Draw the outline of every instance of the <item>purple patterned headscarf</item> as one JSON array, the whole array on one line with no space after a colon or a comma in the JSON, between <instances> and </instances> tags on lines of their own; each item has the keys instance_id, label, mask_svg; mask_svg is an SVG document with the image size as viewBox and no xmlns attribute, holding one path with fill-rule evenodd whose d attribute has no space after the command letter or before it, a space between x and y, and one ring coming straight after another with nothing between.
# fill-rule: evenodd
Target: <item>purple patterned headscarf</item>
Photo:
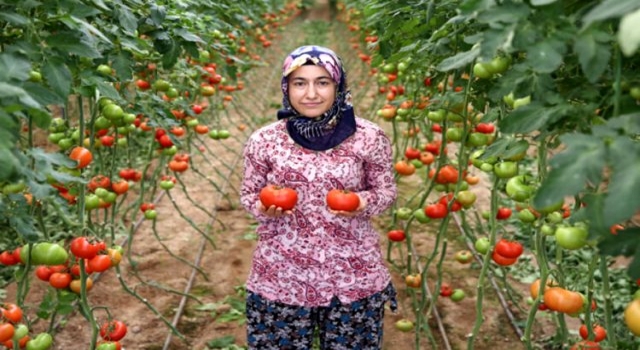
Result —
<instances>
[{"instance_id":1,"label":"purple patterned headscarf","mask_svg":"<svg viewBox=\"0 0 640 350\"><path fill-rule=\"evenodd\" d=\"M346 74L343 68L341 59L331 50L325 47L308 45L297 48L287 56L283 64L281 85L283 94L283 109L278 111L278 119L287 119L287 127L291 136L296 142L305 147L316 150L325 150L336 146L355 132L355 118L350 93L347 87ZM325 68L337 85L336 98L330 109L321 116L316 118L310 118L302 115L291 106L288 94L288 75L300 66L312 64Z\"/></svg>"}]
</instances>

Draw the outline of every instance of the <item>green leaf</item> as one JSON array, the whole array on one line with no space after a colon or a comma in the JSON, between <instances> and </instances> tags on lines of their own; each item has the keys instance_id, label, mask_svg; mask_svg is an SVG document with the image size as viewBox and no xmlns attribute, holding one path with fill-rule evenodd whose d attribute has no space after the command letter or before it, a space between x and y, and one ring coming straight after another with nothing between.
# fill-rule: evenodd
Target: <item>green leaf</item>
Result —
<instances>
[{"instance_id":1,"label":"green leaf","mask_svg":"<svg viewBox=\"0 0 640 350\"><path fill-rule=\"evenodd\" d=\"M572 110L571 106L565 104L549 107L544 107L539 103L533 102L529 104L518 108L514 110L505 118L499 122L500 131L507 133L527 133L539 130L545 130L547 126L566 115Z\"/></svg>"},{"instance_id":2,"label":"green leaf","mask_svg":"<svg viewBox=\"0 0 640 350\"><path fill-rule=\"evenodd\" d=\"M110 83L104 82L97 82L97 87L100 92L101 95L109 98L116 101L120 101L121 100L121 96L118 92Z\"/></svg>"},{"instance_id":3,"label":"green leaf","mask_svg":"<svg viewBox=\"0 0 640 350\"><path fill-rule=\"evenodd\" d=\"M42 68L42 73L48 83L56 94L65 98L70 94L72 81L71 80L71 73L69 69L63 61L57 58L53 58L46 61L45 62Z\"/></svg>"},{"instance_id":4,"label":"green leaf","mask_svg":"<svg viewBox=\"0 0 640 350\"><path fill-rule=\"evenodd\" d=\"M495 24L496 22L509 23L517 23L521 18L525 18L529 15L530 11L529 7L525 4L506 3L499 6L495 6L486 11L484 11L478 15L477 19L479 23Z\"/></svg>"},{"instance_id":5,"label":"green leaf","mask_svg":"<svg viewBox=\"0 0 640 350\"><path fill-rule=\"evenodd\" d=\"M28 18L16 13L12 13L0 12L0 20L6 22L13 24L17 26L23 26L29 24L30 22ZM5 9L2 11L6 11L6 7Z\"/></svg>"},{"instance_id":6,"label":"green leaf","mask_svg":"<svg viewBox=\"0 0 640 350\"><path fill-rule=\"evenodd\" d=\"M56 105L62 104L66 101L64 99L51 91L41 84L38 83L26 82L23 87L27 93L35 99L41 106Z\"/></svg>"},{"instance_id":7,"label":"green leaf","mask_svg":"<svg viewBox=\"0 0 640 350\"><path fill-rule=\"evenodd\" d=\"M437 70L445 72L463 67L472 63L479 55L480 51L480 47L473 47L471 50L459 53L453 56L447 58L442 61L436 68Z\"/></svg>"},{"instance_id":8,"label":"green leaf","mask_svg":"<svg viewBox=\"0 0 640 350\"><path fill-rule=\"evenodd\" d=\"M565 42L554 38L547 38L547 39L531 46L527 51L527 62L535 72L542 73L550 73L555 71L562 63L564 54L566 50Z\"/></svg>"},{"instance_id":9,"label":"green leaf","mask_svg":"<svg viewBox=\"0 0 640 350\"><path fill-rule=\"evenodd\" d=\"M608 234L604 235L602 240L598 243L598 247L601 254L615 257L620 256L632 256L634 257L632 261L628 266L628 274L634 279L640 278L640 241L638 238L640 235L640 228L636 227L621 230L615 235Z\"/></svg>"},{"instance_id":10,"label":"green leaf","mask_svg":"<svg viewBox=\"0 0 640 350\"><path fill-rule=\"evenodd\" d=\"M0 168L0 181L10 180L14 174L17 167L18 163L16 159L10 150L6 148L0 148L0 159L2 159L2 165Z\"/></svg>"},{"instance_id":11,"label":"green leaf","mask_svg":"<svg viewBox=\"0 0 640 350\"><path fill-rule=\"evenodd\" d=\"M115 14L118 19L121 26L124 31L130 34L134 34L137 29L137 20L134 14L125 6L121 5L116 9Z\"/></svg>"},{"instance_id":12,"label":"green leaf","mask_svg":"<svg viewBox=\"0 0 640 350\"><path fill-rule=\"evenodd\" d=\"M536 6L543 6L551 4L556 2L558 0L531 0L531 5Z\"/></svg>"},{"instance_id":13,"label":"green leaf","mask_svg":"<svg viewBox=\"0 0 640 350\"><path fill-rule=\"evenodd\" d=\"M84 31L86 36L91 37L96 37L102 40L102 41L111 45L112 43L110 39L109 39L100 31L91 24L79 18L75 17L70 17L79 24ZM92 56L87 56L90 57Z\"/></svg>"},{"instance_id":14,"label":"green leaf","mask_svg":"<svg viewBox=\"0 0 640 350\"><path fill-rule=\"evenodd\" d=\"M31 69L31 65L29 61L25 58L12 54L4 53L0 53L0 82L7 82L11 80L26 81L29 77L29 73Z\"/></svg>"},{"instance_id":15,"label":"green leaf","mask_svg":"<svg viewBox=\"0 0 640 350\"><path fill-rule=\"evenodd\" d=\"M566 146L565 150L555 155L550 161L551 170L548 174L548 176L542 183L534 199L534 207L546 207L554 204L568 196L572 196L583 190L587 182L594 183L600 183L602 176L602 172L605 165L605 156L606 152L601 140L593 136L582 134L565 134L560 137L561 142Z\"/></svg>"},{"instance_id":16,"label":"green leaf","mask_svg":"<svg viewBox=\"0 0 640 350\"><path fill-rule=\"evenodd\" d=\"M95 45L88 43L85 39L80 37L78 32L67 31L65 32L60 32L54 35L49 36L45 40L48 46L69 54L73 54L84 57L93 58L100 58L102 55Z\"/></svg>"},{"instance_id":17,"label":"green leaf","mask_svg":"<svg viewBox=\"0 0 640 350\"><path fill-rule=\"evenodd\" d=\"M640 174L640 145L636 142L624 136L621 136L610 143L610 149L612 172L607 189L609 194L605 200L604 210L605 224L608 226L624 221L632 217L635 212L640 208L640 179L637 175Z\"/></svg>"},{"instance_id":18,"label":"green leaf","mask_svg":"<svg viewBox=\"0 0 640 350\"><path fill-rule=\"evenodd\" d=\"M36 228L34 218L29 216L12 216L9 218L10 226L14 228L23 239L30 242L36 241L39 237L39 233Z\"/></svg>"},{"instance_id":19,"label":"green leaf","mask_svg":"<svg viewBox=\"0 0 640 350\"><path fill-rule=\"evenodd\" d=\"M36 108L41 108L41 105L30 96L25 90L21 88L4 82L0 82L0 98L17 98L23 104L29 107Z\"/></svg>"},{"instance_id":20,"label":"green leaf","mask_svg":"<svg viewBox=\"0 0 640 350\"><path fill-rule=\"evenodd\" d=\"M586 27L590 26L593 21L600 21L611 18L616 18L621 17L639 8L640 8L640 3L636 0L605 0L598 5L592 8L583 18L583 26Z\"/></svg>"},{"instance_id":21,"label":"green leaf","mask_svg":"<svg viewBox=\"0 0 640 350\"><path fill-rule=\"evenodd\" d=\"M224 335L226 336L219 337L214 339L207 342L207 347L210 349L223 349L227 348L232 345L235 344L235 337L231 335Z\"/></svg>"},{"instance_id":22,"label":"green leaf","mask_svg":"<svg viewBox=\"0 0 640 350\"><path fill-rule=\"evenodd\" d=\"M640 46L640 26L637 25L640 23L640 8L634 12L625 15L620 22L618 33L618 41L621 50L625 56L632 56Z\"/></svg>"},{"instance_id":23,"label":"green leaf","mask_svg":"<svg viewBox=\"0 0 640 350\"><path fill-rule=\"evenodd\" d=\"M164 6L162 6L152 5L151 11L150 18L156 26L160 26L166 17L166 10Z\"/></svg>"},{"instance_id":24,"label":"green leaf","mask_svg":"<svg viewBox=\"0 0 640 350\"><path fill-rule=\"evenodd\" d=\"M577 55L584 75L592 83L596 82L604 72L608 66L611 55L610 46L605 43L599 43L597 39L598 36L604 33L593 30L589 30L583 32L577 37L573 48Z\"/></svg>"},{"instance_id":25,"label":"green leaf","mask_svg":"<svg viewBox=\"0 0 640 350\"><path fill-rule=\"evenodd\" d=\"M192 33L185 29L180 28L175 30L174 33L179 36L186 41L193 42L205 43L204 40L197 35Z\"/></svg>"},{"instance_id":26,"label":"green leaf","mask_svg":"<svg viewBox=\"0 0 640 350\"><path fill-rule=\"evenodd\" d=\"M607 121L607 126L619 132L625 133L629 135L640 134L640 113L633 113L619 116L611 119Z\"/></svg>"}]
</instances>

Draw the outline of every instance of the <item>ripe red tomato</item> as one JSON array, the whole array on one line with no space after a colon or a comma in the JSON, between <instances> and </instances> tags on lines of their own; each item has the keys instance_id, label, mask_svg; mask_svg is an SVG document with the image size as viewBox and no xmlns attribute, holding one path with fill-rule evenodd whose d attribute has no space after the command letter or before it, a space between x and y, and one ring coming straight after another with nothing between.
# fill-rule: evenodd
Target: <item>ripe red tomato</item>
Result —
<instances>
[{"instance_id":1,"label":"ripe red tomato","mask_svg":"<svg viewBox=\"0 0 640 350\"><path fill-rule=\"evenodd\" d=\"M163 134L163 135L157 138L158 144L159 142L160 147L164 148L168 148L172 146L173 146L173 142L170 137L169 135Z\"/></svg>"},{"instance_id":2,"label":"ripe red tomato","mask_svg":"<svg viewBox=\"0 0 640 350\"><path fill-rule=\"evenodd\" d=\"M139 78L136 82L136 86L141 90L146 90L150 89L151 85L148 81L140 79Z\"/></svg>"},{"instance_id":3,"label":"ripe red tomato","mask_svg":"<svg viewBox=\"0 0 640 350\"><path fill-rule=\"evenodd\" d=\"M77 162L76 168L80 169L84 168L90 164L93 158L91 151L86 148L80 146L73 148L69 156L73 160Z\"/></svg>"},{"instance_id":4,"label":"ripe red tomato","mask_svg":"<svg viewBox=\"0 0 640 350\"><path fill-rule=\"evenodd\" d=\"M551 287L546 289L543 296L545 305L549 307L551 310L570 314L574 314L582 310L584 303L584 299L582 294L559 287Z\"/></svg>"},{"instance_id":5,"label":"ripe red tomato","mask_svg":"<svg viewBox=\"0 0 640 350\"><path fill-rule=\"evenodd\" d=\"M108 176L100 175L96 175L90 180L87 186L88 190L94 193L96 189L100 188L109 189L111 185L111 181Z\"/></svg>"},{"instance_id":6,"label":"ripe red tomato","mask_svg":"<svg viewBox=\"0 0 640 350\"><path fill-rule=\"evenodd\" d=\"M596 324L592 326L592 331L594 335L594 339L592 339L593 341L598 342L599 342L605 339L607 334L605 328L600 325ZM579 329L579 333L583 340L588 340L588 330L586 325L582 324Z\"/></svg>"},{"instance_id":7,"label":"ripe red tomato","mask_svg":"<svg viewBox=\"0 0 640 350\"><path fill-rule=\"evenodd\" d=\"M113 192L119 195L123 194L127 192L129 188L129 184L128 181L123 179L112 183L112 188Z\"/></svg>"},{"instance_id":8,"label":"ripe red tomato","mask_svg":"<svg viewBox=\"0 0 640 350\"><path fill-rule=\"evenodd\" d=\"M188 162L172 160L168 163L168 168L173 171L176 172L183 172L189 169L189 164Z\"/></svg>"},{"instance_id":9,"label":"ripe red tomato","mask_svg":"<svg viewBox=\"0 0 640 350\"><path fill-rule=\"evenodd\" d=\"M399 161L395 163L394 168L397 172L399 174L404 176L408 176L414 174L416 170L415 166L412 163L405 160L399 160Z\"/></svg>"},{"instance_id":10,"label":"ripe red tomato","mask_svg":"<svg viewBox=\"0 0 640 350\"><path fill-rule=\"evenodd\" d=\"M49 282L52 287L59 289L64 289L68 287L72 279L72 277L70 273L62 272L54 272L50 277Z\"/></svg>"},{"instance_id":11,"label":"ripe red tomato","mask_svg":"<svg viewBox=\"0 0 640 350\"><path fill-rule=\"evenodd\" d=\"M447 206L443 204L438 202L433 204L427 205L424 209L425 214L430 218L435 219L440 219L446 217L448 213L447 208Z\"/></svg>"},{"instance_id":12,"label":"ripe red tomato","mask_svg":"<svg viewBox=\"0 0 640 350\"><path fill-rule=\"evenodd\" d=\"M478 132L486 134L490 134L494 132L495 131L495 127L493 124L485 123L480 123L476 126L475 130Z\"/></svg>"},{"instance_id":13,"label":"ripe red tomato","mask_svg":"<svg viewBox=\"0 0 640 350\"><path fill-rule=\"evenodd\" d=\"M446 283L442 283L440 289L440 296L446 297L450 297L453 293L453 289Z\"/></svg>"},{"instance_id":14,"label":"ripe red tomato","mask_svg":"<svg viewBox=\"0 0 640 350\"><path fill-rule=\"evenodd\" d=\"M498 211L496 215L496 219L500 220L504 220L508 219L511 215L512 214L512 210L510 208L502 207L497 209L499 210Z\"/></svg>"},{"instance_id":15,"label":"ripe red tomato","mask_svg":"<svg viewBox=\"0 0 640 350\"><path fill-rule=\"evenodd\" d=\"M15 332L15 327L10 323L0 323L0 342L4 342L10 340L13 336Z\"/></svg>"},{"instance_id":16,"label":"ripe red tomato","mask_svg":"<svg viewBox=\"0 0 640 350\"><path fill-rule=\"evenodd\" d=\"M22 321L23 313L22 309L17 305L12 303L4 303L0 309L4 318L15 324L20 322Z\"/></svg>"},{"instance_id":17,"label":"ripe red tomato","mask_svg":"<svg viewBox=\"0 0 640 350\"><path fill-rule=\"evenodd\" d=\"M406 237L405 234L404 230L396 229L398 230L392 230L388 231L387 235L389 240L396 242L400 242L404 241Z\"/></svg>"},{"instance_id":18,"label":"ripe red tomato","mask_svg":"<svg viewBox=\"0 0 640 350\"><path fill-rule=\"evenodd\" d=\"M409 146L409 147L406 148L405 153L405 157L410 160L413 159L419 159L420 157L420 150Z\"/></svg>"},{"instance_id":19,"label":"ripe red tomato","mask_svg":"<svg viewBox=\"0 0 640 350\"><path fill-rule=\"evenodd\" d=\"M357 210L360 205L360 199L358 195L354 192L347 190L333 189L328 192L326 197L326 201L329 208L333 210L340 211L345 211L349 212Z\"/></svg>"},{"instance_id":20,"label":"ripe red tomato","mask_svg":"<svg viewBox=\"0 0 640 350\"><path fill-rule=\"evenodd\" d=\"M44 281L48 282L50 277L53 272L49 267L44 265L41 265L36 267L35 272L36 277L41 280Z\"/></svg>"},{"instance_id":21,"label":"ripe red tomato","mask_svg":"<svg viewBox=\"0 0 640 350\"><path fill-rule=\"evenodd\" d=\"M523 245L516 241L512 241L502 238L496 244L494 249L496 253L506 258L511 259L518 258L523 252Z\"/></svg>"},{"instance_id":22,"label":"ripe red tomato","mask_svg":"<svg viewBox=\"0 0 640 350\"><path fill-rule=\"evenodd\" d=\"M586 341L581 341L573 345L570 350L600 350L601 348L599 344L595 342L591 341L588 341L584 340Z\"/></svg>"},{"instance_id":23,"label":"ripe red tomato","mask_svg":"<svg viewBox=\"0 0 640 350\"><path fill-rule=\"evenodd\" d=\"M454 199L454 197L453 193L447 193L449 194L443 196L439 199L439 203L440 203L448 207L450 201L453 200L450 210L453 212L459 211L462 207L462 204L456 199Z\"/></svg>"},{"instance_id":24,"label":"ripe red tomato","mask_svg":"<svg viewBox=\"0 0 640 350\"><path fill-rule=\"evenodd\" d=\"M71 253L78 258L91 259L96 256L99 250L98 246L90 242L87 237L81 236L82 237L77 237L72 240L70 246Z\"/></svg>"},{"instance_id":25,"label":"ripe red tomato","mask_svg":"<svg viewBox=\"0 0 640 350\"><path fill-rule=\"evenodd\" d=\"M18 259L16 259L12 251L3 251L0 255L0 263L7 266L14 265L18 264L21 261Z\"/></svg>"},{"instance_id":26,"label":"ripe red tomato","mask_svg":"<svg viewBox=\"0 0 640 350\"><path fill-rule=\"evenodd\" d=\"M88 264L90 268L93 272L103 272L110 268L112 265L112 261L110 255L104 254L99 254L89 260Z\"/></svg>"},{"instance_id":27,"label":"ripe red tomato","mask_svg":"<svg viewBox=\"0 0 640 350\"><path fill-rule=\"evenodd\" d=\"M109 322L106 322L101 326L100 331L100 335L104 340L115 341L119 341L126 335L127 331L126 323L125 325L122 321L113 320Z\"/></svg>"},{"instance_id":28,"label":"ripe red tomato","mask_svg":"<svg viewBox=\"0 0 640 350\"><path fill-rule=\"evenodd\" d=\"M492 260L497 264L501 266L509 266L514 264L517 262L517 258L507 258L497 253L494 248L494 250L492 254Z\"/></svg>"},{"instance_id":29,"label":"ripe red tomato","mask_svg":"<svg viewBox=\"0 0 640 350\"><path fill-rule=\"evenodd\" d=\"M298 198L297 193L294 189L271 184L266 186L261 190L259 194L259 199L266 209L272 206L272 205L283 210L290 210L294 208L297 202Z\"/></svg>"}]
</instances>

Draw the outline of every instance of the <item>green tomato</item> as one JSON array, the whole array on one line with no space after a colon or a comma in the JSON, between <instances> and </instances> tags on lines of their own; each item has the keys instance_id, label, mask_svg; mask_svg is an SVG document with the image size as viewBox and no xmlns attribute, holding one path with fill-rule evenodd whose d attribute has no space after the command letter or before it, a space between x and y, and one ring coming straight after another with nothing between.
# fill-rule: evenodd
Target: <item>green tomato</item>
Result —
<instances>
[{"instance_id":1,"label":"green tomato","mask_svg":"<svg viewBox=\"0 0 640 350\"><path fill-rule=\"evenodd\" d=\"M20 182L11 183L4 185L2 189L3 194L7 195L12 194L16 194L21 192L25 190L26 186L26 184L22 181L18 181Z\"/></svg>"},{"instance_id":2,"label":"green tomato","mask_svg":"<svg viewBox=\"0 0 640 350\"><path fill-rule=\"evenodd\" d=\"M179 95L179 91L175 88L172 87L168 89L165 94L170 98L177 98Z\"/></svg>"},{"instance_id":3,"label":"green tomato","mask_svg":"<svg viewBox=\"0 0 640 350\"><path fill-rule=\"evenodd\" d=\"M117 348L117 344L114 342L103 342L105 343L100 343L96 348L96 350L116 350Z\"/></svg>"},{"instance_id":4,"label":"green tomato","mask_svg":"<svg viewBox=\"0 0 640 350\"><path fill-rule=\"evenodd\" d=\"M638 100L640 100L640 86L635 86L630 89L630 96L635 99Z\"/></svg>"},{"instance_id":5,"label":"green tomato","mask_svg":"<svg viewBox=\"0 0 640 350\"><path fill-rule=\"evenodd\" d=\"M121 137L123 138L118 138L116 142L118 147L127 147L128 145L128 139L125 137Z\"/></svg>"},{"instance_id":6,"label":"green tomato","mask_svg":"<svg viewBox=\"0 0 640 350\"><path fill-rule=\"evenodd\" d=\"M164 181L160 181L159 185L161 189L165 190L169 190L173 188L174 188L175 185L173 181L169 180L162 180Z\"/></svg>"},{"instance_id":7,"label":"green tomato","mask_svg":"<svg viewBox=\"0 0 640 350\"><path fill-rule=\"evenodd\" d=\"M505 189L509 197L514 200L518 202L523 202L529 199L533 194L535 190L535 187L530 185L529 184L530 177L525 175L519 175L513 177L508 180Z\"/></svg>"},{"instance_id":8,"label":"green tomato","mask_svg":"<svg viewBox=\"0 0 640 350\"><path fill-rule=\"evenodd\" d=\"M107 191L107 192L104 198L103 197L104 202L109 203L115 203L116 199L117 199L117 195L116 193L111 191Z\"/></svg>"},{"instance_id":9,"label":"green tomato","mask_svg":"<svg viewBox=\"0 0 640 350\"><path fill-rule=\"evenodd\" d=\"M406 207L401 207L396 210L396 217L401 220L406 220L410 219L412 214L412 210L410 208Z\"/></svg>"},{"instance_id":10,"label":"green tomato","mask_svg":"<svg viewBox=\"0 0 640 350\"><path fill-rule=\"evenodd\" d=\"M218 131L218 137L221 139L226 139L231 136L229 131L225 129L222 129Z\"/></svg>"},{"instance_id":11,"label":"green tomato","mask_svg":"<svg viewBox=\"0 0 640 350\"><path fill-rule=\"evenodd\" d=\"M487 68L489 68L487 64L483 63L475 63L473 67L473 75L481 79L489 79L493 77L493 73Z\"/></svg>"},{"instance_id":12,"label":"green tomato","mask_svg":"<svg viewBox=\"0 0 640 350\"><path fill-rule=\"evenodd\" d=\"M521 222L526 223L531 223L535 221L536 217L531 210L530 210L526 208L521 210L518 214L518 218Z\"/></svg>"},{"instance_id":13,"label":"green tomato","mask_svg":"<svg viewBox=\"0 0 640 350\"><path fill-rule=\"evenodd\" d=\"M114 103L113 103L104 107L102 111L102 115L108 119L111 120L121 119L124 115L125 113L123 109L121 107Z\"/></svg>"},{"instance_id":14,"label":"green tomato","mask_svg":"<svg viewBox=\"0 0 640 350\"><path fill-rule=\"evenodd\" d=\"M468 208L472 206L475 202L477 198L476 194L473 192L465 190L458 192L456 196L456 200L465 208Z\"/></svg>"},{"instance_id":15,"label":"green tomato","mask_svg":"<svg viewBox=\"0 0 640 350\"><path fill-rule=\"evenodd\" d=\"M159 79L154 82L154 88L158 91L168 91L170 87L171 89L171 84L167 81L163 79Z\"/></svg>"},{"instance_id":16,"label":"green tomato","mask_svg":"<svg viewBox=\"0 0 640 350\"><path fill-rule=\"evenodd\" d=\"M512 178L518 174L518 163L510 161L505 161L497 163L493 167L493 171L495 175L499 178L504 179Z\"/></svg>"},{"instance_id":17,"label":"green tomato","mask_svg":"<svg viewBox=\"0 0 640 350\"><path fill-rule=\"evenodd\" d=\"M450 297L452 301L457 302L462 301L465 297L465 292L461 289L455 289L451 295Z\"/></svg>"},{"instance_id":18,"label":"green tomato","mask_svg":"<svg viewBox=\"0 0 640 350\"><path fill-rule=\"evenodd\" d=\"M513 109L516 109L522 106L528 105L531 101L531 97L530 96L526 96L526 97L515 99L513 103Z\"/></svg>"},{"instance_id":19,"label":"green tomato","mask_svg":"<svg viewBox=\"0 0 640 350\"><path fill-rule=\"evenodd\" d=\"M495 166L489 163L482 163L479 168L484 172L489 173L493 172L494 167Z\"/></svg>"},{"instance_id":20,"label":"green tomato","mask_svg":"<svg viewBox=\"0 0 640 350\"><path fill-rule=\"evenodd\" d=\"M112 122L110 120L103 116L100 116L95 119L94 126L97 129L107 129L112 126Z\"/></svg>"},{"instance_id":21,"label":"green tomato","mask_svg":"<svg viewBox=\"0 0 640 350\"><path fill-rule=\"evenodd\" d=\"M94 192L98 197L104 199L107 195L110 192L105 188L99 187L101 188L96 188Z\"/></svg>"},{"instance_id":22,"label":"green tomato","mask_svg":"<svg viewBox=\"0 0 640 350\"><path fill-rule=\"evenodd\" d=\"M162 153L163 155L172 156L176 154L177 154L178 150L177 146L173 145L170 147L162 149Z\"/></svg>"},{"instance_id":23,"label":"green tomato","mask_svg":"<svg viewBox=\"0 0 640 350\"><path fill-rule=\"evenodd\" d=\"M432 220L426 214L423 209L420 208L415 210L414 209L413 214L414 218L420 223L425 224L430 222Z\"/></svg>"},{"instance_id":24,"label":"green tomato","mask_svg":"<svg viewBox=\"0 0 640 350\"><path fill-rule=\"evenodd\" d=\"M122 119L124 124L128 124L128 125L132 124L136 121L137 117L135 114L131 113L125 113ZM134 126L135 128L135 125Z\"/></svg>"},{"instance_id":25,"label":"green tomato","mask_svg":"<svg viewBox=\"0 0 640 350\"><path fill-rule=\"evenodd\" d=\"M50 125L48 129L49 131L54 133L57 132L61 132L66 131L67 128L65 120L59 117L54 117L51 121Z\"/></svg>"},{"instance_id":26,"label":"green tomato","mask_svg":"<svg viewBox=\"0 0 640 350\"><path fill-rule=\"evenodd\" d=\"M586 227L574 226L558 226L555 231L555 236L557 244L561 247L568 250L574 250L579 249L586 245L587 241L588 233Z\"/></svg>"},{"instance_id":27,"label":"green tomato","mask_svg":"<svg viewBox=\"0 0 640 350\"><path fill-rule=\"evenodd\" d=\"M29 72L29 81L34 82L42 82L42 76L40 72L38 71L33 70Z\"/></svg>"},{"instance_id":28,"label":"green tomato","mask_svg":"<svg viewBox=\"0 0 640 350\"><path fill-rule=\"evenodd\" d=\"M105 64L101 64L96 68L97 72L104 76L110 76L112 73L112 68L109 66Z\"/></svg>"},{"instance_id":29,"label":"green tomato","mask_svg":"<svg viewBox=\"0 0 640 350\"><path fill-rule=\"evenodd\" d=\"M487 253L489 251L491 244L490 245L490 240L486 237L482 237L477 239L474 245L475 249L478 253L483 255Z\"/></svg>"},{"instance_id":30,"label":"green tomato","mask_svg":"<svg viewBox=\"0 0 640 350\"><path fill-rule=\"evenodd\" d=\"M509 67L510 61L508 57L498 56L491 60L485 67L487 70L493 74L499 74L505 72Z\"/></svg>"},{"instance_id":31,"label":"green tomato","mask_svg":"<svg viewBox=\"0 0 640 350\"><path fill-rule=\"evenodd\" d=\"M543 224L540 229L540 231L543 235L547 236L551 236L555 234L555 230L554 229L551 225L545 224Z\"/></svg>"},{"instance_id":32,"label":"green tomato","mask_svg":"<svg viewBox=\"0 0 640 350\"><path fill-rule=\"evenodd\" d=\"M58 144L60 140L66 137L66 136L65 132L57 132L53 133L50 133L48 136L48 141L54 144Z\"/></svg>"},{"instance_id":33,"label":"green tomato","mask_svg":"<svg viewBox=\"0 0 640 350\"><path fill-rule=\"evenodd\" d=\"M24 324L19 324L15 326L14 334L12 338L12 339L17 341L21 340L24 336L28 334L29 330L28 326Z\"/></svg>"},{"instance_id":34,"label":"green tomato","mask_svg":"<svg viewBox=\"0 0 640 350\"><path fill-rule=\"evenodd\" d=\"M563 221L563 214L557 211L555 212L554 212L547 214L546 218L548 222L553 224L557 224Z\"/></svg>"},{"instance_id":35,"label":"green tomato","mask_svg":"<svg viewBox=\"0 0 640 350\"><path fill-rule=\"evenodd\" d=\"M439 123L443 121L446 115L446 111L444 109L440 109L436 111L432 111L428 112L427 117L430 121L437 123Z\"/></svg>"},{"instance_id":36,"label":"green tomato","mask_svg":"<svg viewBox=\"0 0 640 350\"><path fill-rule=\"evenodd\" d=\"M468 135L468 144L475 147L479 147L487 145L489 141L489 136L486 134L477 132L473 132Z\"/></svg>"},{"instance_id":37,"label":"green tomato","mask_svg":"<svg viewBox=\"0 0 640 350\"><path fill-rule=\"evenodd\" d=\"M29 340L26 344L26 350L46 350L50 348L53 342L53 339L51 335L47 333L40 333L33 339Z\"/></svg>"},{"instance_id":38,"label":"green tomato","mask_svg":"<svg viewBox=\"0 0 640 350\"><path fill-rule=\"evenodd\" d=\"M60 265L66 263L68 259L68 252L61 246L55 243L46 242L34 243L31 249L29 245L23 245L20 251L20 258L23 263L26 263L30 254L31 258L31 263L34 265L45 265L49 266L56 265Z\"/></svg>"},{"instance_id":39,"label":"green tomato","mask_svg":"<svg viewBox=\"0 0 640 350\"><path fill-rule=\"evenodd\" d=\"M144 215L145 219L149 220L153 220L157 218L157 211L153 209L149 209L144 212Z\"/></svg>"},{"instance_id":40,"label":"green tomato","mask_svg":"<svg viewBox=\"0 0 640 350\"><path fill-rule=\"evenodd\" d=\"M98 195L94 194L90 194L86 196L85 197L85 209L88 210L92 210L98 208L100 203L100 198Z\"/></svg>"},{"instance_id":41,"label":"green tomato","mask_svg":"<svg viewBox=\"0 0 640 350\"><path fill-rule=\"evenodd\" d=\"M455 142L459 142L462 140L463 134L464 133L462 129L457 127L451 127L446 130L445 136L447 141Z\"/></svg>"},{"instance_id":42,"label":"green tomato","mask_svg":"<svg viewBox=\"0 0 640 350\"><path fill-rule=\"evenodd\" d=\"M416 169L419 169L424 167L424 164L418 159L413 159L409 162L412 164L413 164Z\"/></svg>"},{"instance_id":43,"label":"green tomato","mask_svg":"<svg viewBox=\"0 0 640 350\"><path fill-rule=\"evenodd\" d=\"M397 321L396 321L395 325L396 329L402 332L408 332L414 329L414 323L411 321L407 319L402 319Z\"/></svg>"}]
</instances>

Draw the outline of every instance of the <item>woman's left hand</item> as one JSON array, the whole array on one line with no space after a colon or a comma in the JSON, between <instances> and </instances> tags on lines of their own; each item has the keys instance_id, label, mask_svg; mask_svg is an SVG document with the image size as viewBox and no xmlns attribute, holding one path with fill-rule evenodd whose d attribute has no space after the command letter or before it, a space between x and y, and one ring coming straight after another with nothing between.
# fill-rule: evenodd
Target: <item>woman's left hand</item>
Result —
<instances>
[{"instance_id":1,"label":"woman's left hand","mask_svg":"<svg viewBox=\"0 0 640 350\"><path fill-rule=\"evenodd\" d=\"M330 209L328 209L331 213L339 216L348 217L354 217L358 215L363 212L366 207L367 204L365 199L358 194L356 193L358 195L360 204L358 208L354 211L338 211Z\"/></svg>"}]
</instances>

